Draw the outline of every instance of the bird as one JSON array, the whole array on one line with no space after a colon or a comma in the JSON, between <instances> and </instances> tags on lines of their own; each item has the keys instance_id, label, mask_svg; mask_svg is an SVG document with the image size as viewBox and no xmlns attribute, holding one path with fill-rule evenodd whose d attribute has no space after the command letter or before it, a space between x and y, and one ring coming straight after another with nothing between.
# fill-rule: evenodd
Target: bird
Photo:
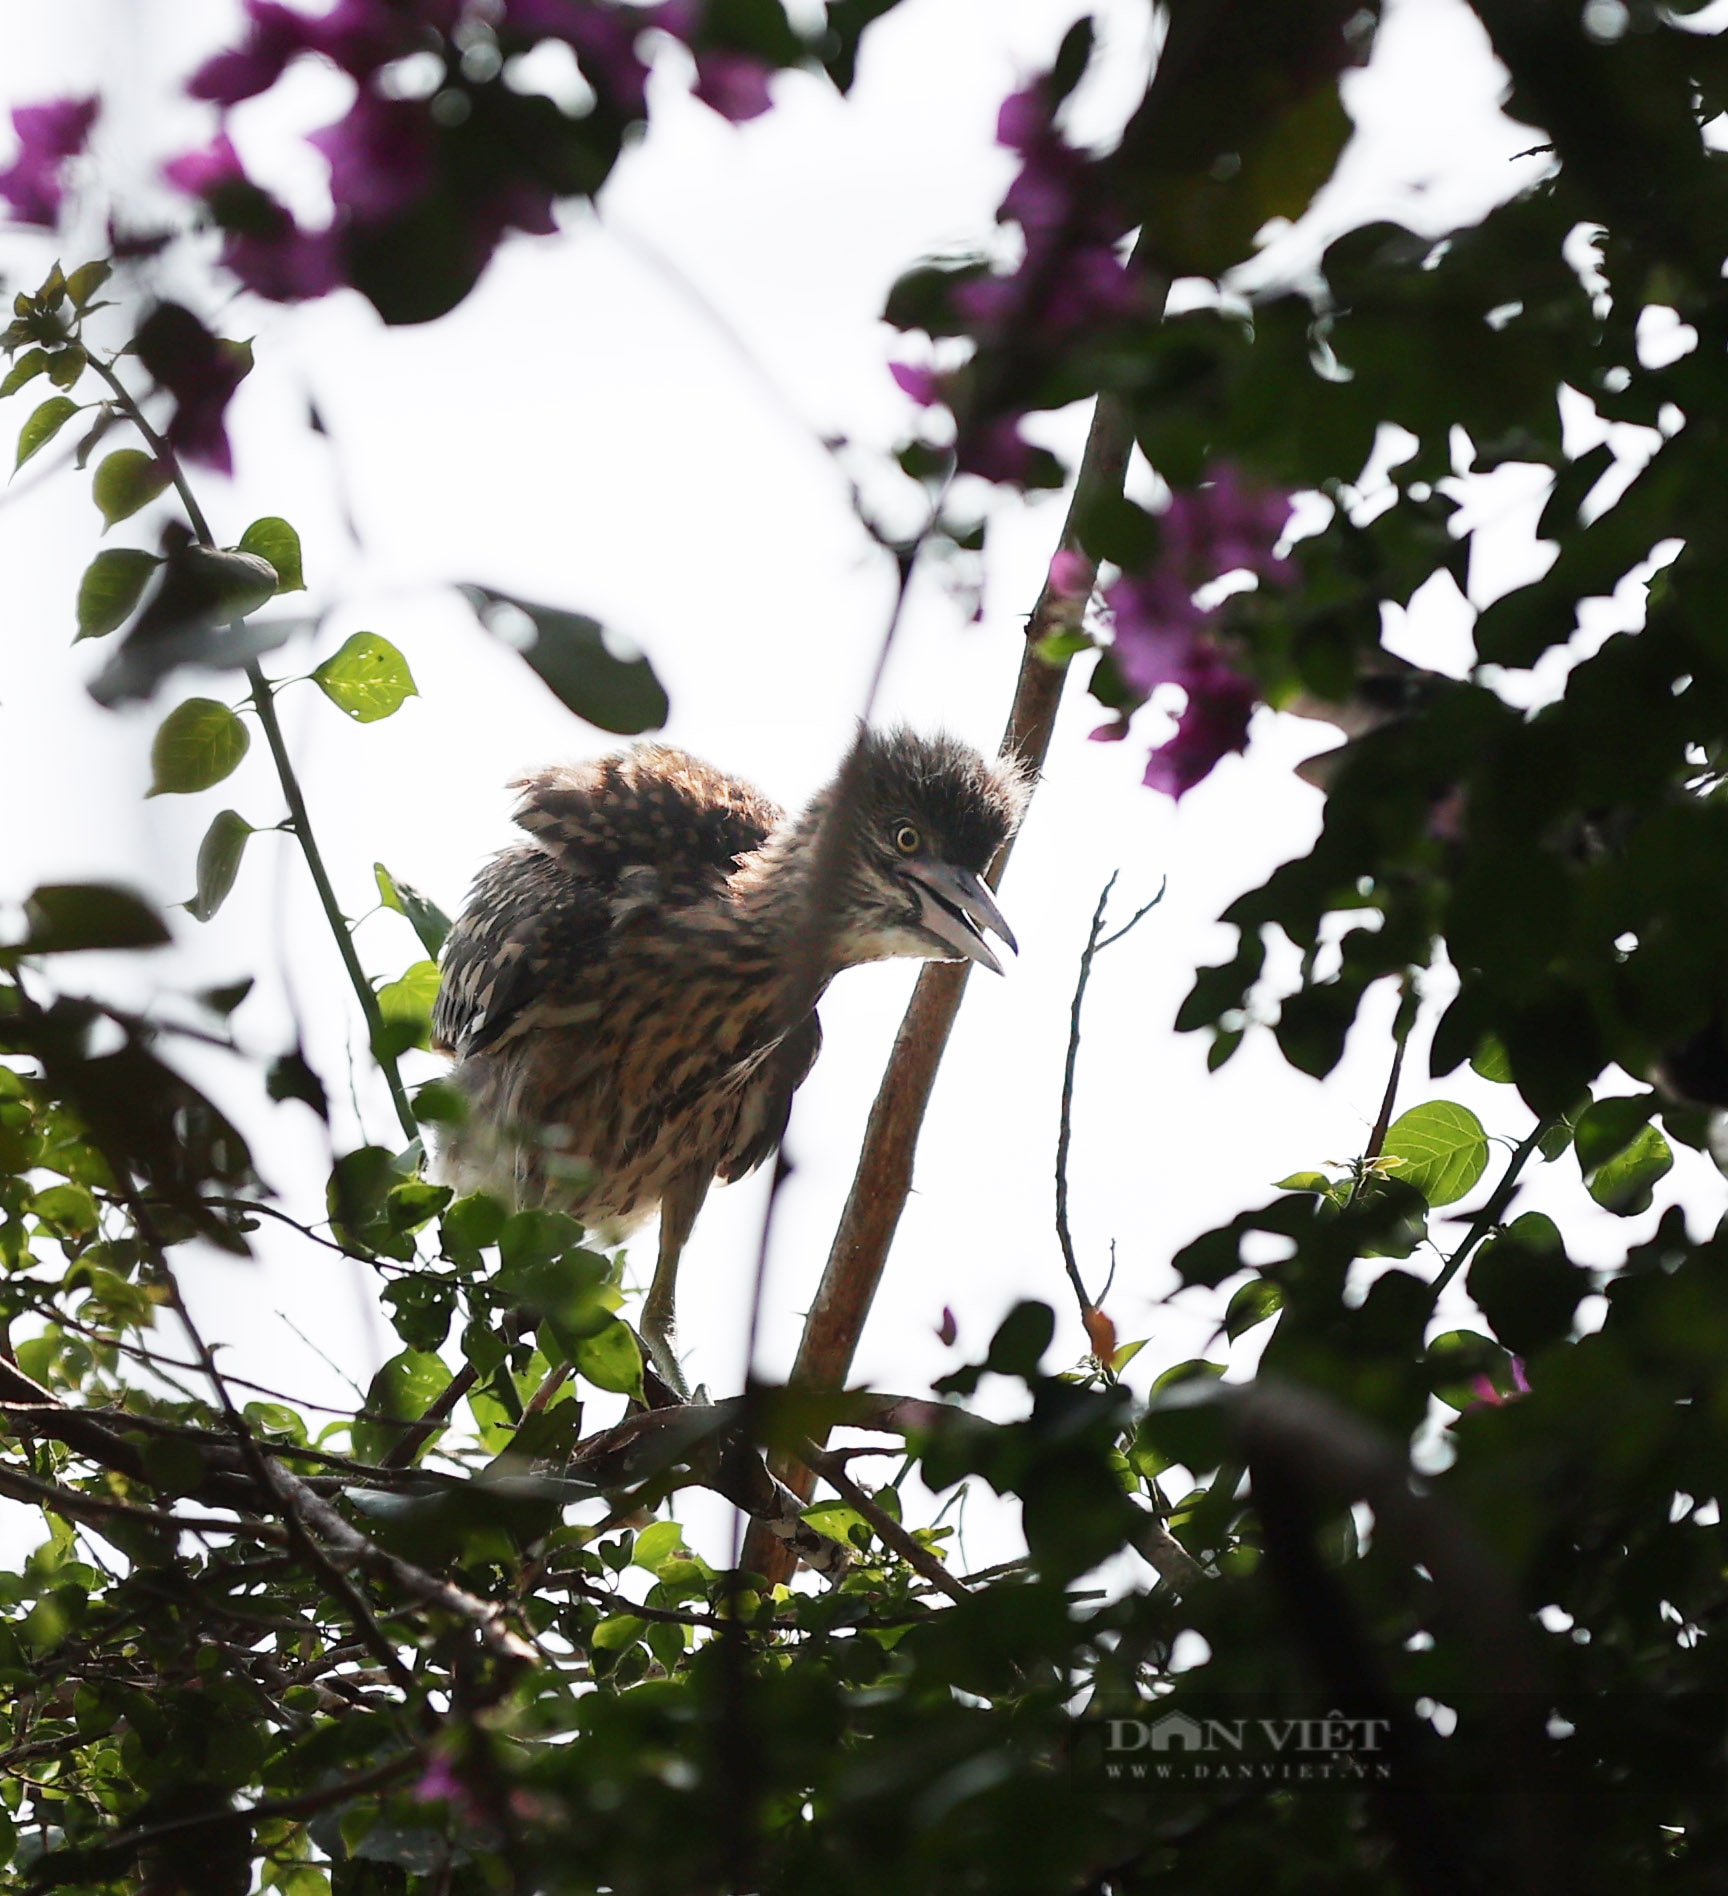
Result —
<instances>
[{"instance_id":1,"label":"bird","mask_svg":"<svg viewBox=\"0 0 1728 1896\"><path fill-rule=\"evenodd\" d=\"M640 1316L641 1343L665 1383L689 1400L674 1338L677 1263L711 1184L745 1177L779 1149L794 1095L820 1052L816 1003L838 972L889 956L968 961L1001 974L987 931L1017 954L1018 944L983 877L1023 816L1029 775L1015 758L991 760L949 735L863 728L834 779L796 815L786 815L751 785L668 745L648 741L596 761L546 768L517 779L514 821L528 837L484 865L445 944L431 1039L454 1063L451 1078L466 1111L439 1153L442 1181L462 1191L486 1190L509 1204L563 1210L612 1243L659 1209L658 1261Z\"/></svg>"}]
</instances>

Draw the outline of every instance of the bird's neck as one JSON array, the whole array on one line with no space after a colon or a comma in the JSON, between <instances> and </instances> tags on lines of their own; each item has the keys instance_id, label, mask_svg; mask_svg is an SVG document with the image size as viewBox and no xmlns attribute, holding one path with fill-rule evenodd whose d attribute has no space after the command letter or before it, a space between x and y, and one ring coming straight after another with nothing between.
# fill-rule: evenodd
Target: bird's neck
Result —
<instances>
[{"instance_id":1,"label":"bird's neck","mask_svg":"<svg viewBox=\"0 0 1728 1896\"><path fill-rule=\"evenodd\" d=\"M740 926L757 941L779 972L789 1012L797 1015L807 1010L834 975L858 957L848 953L841 920L850 865L844 847L824 831L825 802L819 801L780 825L759 850L742 859L729 884Z\"/></svg>"}]
</instances>

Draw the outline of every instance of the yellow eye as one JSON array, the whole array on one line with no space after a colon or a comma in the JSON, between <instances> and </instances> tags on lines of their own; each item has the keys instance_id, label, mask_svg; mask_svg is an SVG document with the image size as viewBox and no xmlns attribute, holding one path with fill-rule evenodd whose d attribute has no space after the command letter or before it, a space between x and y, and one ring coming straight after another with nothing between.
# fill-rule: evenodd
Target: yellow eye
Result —
<instances>
[{"instance_id":1,"label":"yellow eye","mask_svg":"<svg viewBox=\"0 0 1728 1896\"><path fill-rule=\"evenodd\" d=\"M909 823L902 823L894 832L893 840L896 848L905 855L915 854L920 848L922 840L919 831Z\"/></svg>"}]
</instances>

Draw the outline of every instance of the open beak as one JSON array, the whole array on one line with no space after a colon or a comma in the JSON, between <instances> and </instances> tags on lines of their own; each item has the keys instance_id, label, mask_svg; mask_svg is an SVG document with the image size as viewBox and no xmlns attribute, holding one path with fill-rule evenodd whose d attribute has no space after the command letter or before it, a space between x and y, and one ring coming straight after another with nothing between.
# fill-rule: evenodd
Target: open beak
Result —
<instances>
[{"instance_id":1,"label":"open beak","mask_svg":"<svg viewBox=\"0 0 1728 1896\"><path fill-rule=\"evenodd\" d=\"M942 863L918 863L907 871L920 901L920 927L952 953L945 958L964 958L1001 975L1002 965L982 935L985 928L994 933L1017 955L1019 949L1012 931L986 885L972 872Z\"/></svg>"}]
</instances>

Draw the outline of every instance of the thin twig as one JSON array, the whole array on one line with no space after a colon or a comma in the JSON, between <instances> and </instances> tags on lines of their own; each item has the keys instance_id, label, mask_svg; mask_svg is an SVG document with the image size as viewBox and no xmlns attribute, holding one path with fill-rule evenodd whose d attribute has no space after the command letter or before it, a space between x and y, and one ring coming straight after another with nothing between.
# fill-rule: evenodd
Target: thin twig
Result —
<instances>
[{"instance_id":1,"label":"thin twig","mask_svg":"<svg viewBox=\"0 0 1728 1896\"><path fill-rule=\"evenodd\" d=\"M1083 1001L1097 954L1126 937L1163 899L1168 881L1161 882L1158 892L1124 924L1108 936L1101 936L1107 905L1120 871L1112 872L1099 897L1081 958L1070 1013L1069 1036L1062 1084L1055 1175L1056 1196L1055 1215L1057 1233L1067 1274L1078 1299L1083 1320L1096 1308L1086 1291L1077 1261L1068 1216L1068 1163L1071 1147L1073 1094L1080 1039Z\"/></svg>"},{"instance_id":2,"label":"thin twig","mask_svg":"<svg viewBox=\"0 0 1728 1896\"><path fill-rule=\"evenodd\" d=\"M1556 1115L1539 1120L1511 1156L1507 1168L1493 1194L1475 1218L1462 1240L1432 1284L1432 1301L1436 1301L1464 1264L1478 1243L1499 1224L1515 1190L1518 1178L1529 1158L1557 1122Z\"/></svg>"},{"instance_id":3,"label":"thin twig","mask_svg":"<svg viewBox=\"0 0 1728 1896\"><path fill-rule=\"evenodd\" d=\"M1392 1120L1407 1042L1416 1018L1419 1003L1413 980L1407 974L1400 988L1400 1000L1393 1027L1394 1055L1381 1105L1360 1164L1357 1186L1381 1154Z\"/></svg>"},{"instance_id":4,"label":"thin twig","mask_svg":"<svg viewBox=\"0 0 1728 1896\"><path fill-rule=\"evenodd\" d=\"M285 1503L297 1487L310 1497L312 1491L262 1453L245 1418L235 1406L210 1349L190 1315L164 1252L150 1233L148 1212L136 1205L134 1213L156 1255L156 1262L169 1291L172 1306L201 1364L261 1496L279 1496ZM413 1676L381 1628L359 1587L309 1532L297 1508L285 1504L282 1514L292 1548L325 1586L348 1606L360 1635L408 1700L416 1691Z\"/></svg>"},{"instance_id":5,"label":"thin twig","mask_svg":"<svg viewBox=\"0 0 1728 1896\"><path fill-rule=\"evenodd\" d=\"M278 1525L238 1514L235 1518L175 1513L166 1509L91 1495L40 1479L0 1462L0 1491L20 1501L33 1502L100 1530L102 1522L125 1522L177 1532L217 1533L260 1541L275 1546L286 1545L287 1536Z\"/></svg>"},{"instance_id":6,"label":"thin twig","mask_svg":"<svg viewBox=\"0 0 1728 1896\"><path fill-rule=\"evenodd\" d=\"M396 1063L383 1044L383 1021L377 998L359 962L347 920L340 909L311 825L305 801L275 710L272 687L256 660L245 667L253 705L266 738L295 835L368 1028L374 1058L385 1076L400 1124L410 1142L420 1135ZM217 543L173 447L145 416L139 401L109 365L92 354L90 364L112 392L121 409L146 442L176 488L197 538L212 549Z\"/></svg>"},{"instance_id":7,"label":"thin twig","mask_svg":"<svg viewBox=\"0 0 1728 1896\"><path fill-rule=\"evenodd\" d=\"M882 1541L934 1586L959 1603L971 1597L968 1588L852 1478L842 1458L807 1441L800 1445L799 1456L806 1466L828 1484L869 1524Z\"/></svg>"}]
</instances>

